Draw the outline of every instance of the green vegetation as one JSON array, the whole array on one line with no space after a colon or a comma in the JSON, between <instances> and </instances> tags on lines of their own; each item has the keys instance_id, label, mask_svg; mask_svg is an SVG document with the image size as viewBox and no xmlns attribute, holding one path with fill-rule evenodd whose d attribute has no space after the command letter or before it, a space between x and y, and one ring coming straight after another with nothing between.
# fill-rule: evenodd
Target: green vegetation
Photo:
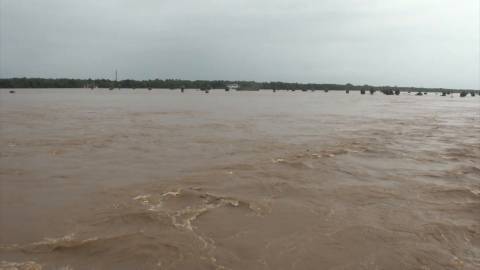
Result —
<instances>
[{"instance_id":1,"label":"green vegetation","mask_svg":"<svg viewBox=\"0 0 480 270\"><path fill-rule=\"evenodd\" d=\"M413 87L379 86L343 84L327 84L305 83L266 82L244 81L228 81L216 80L212 81L202 80L198 80L194 81L188 80L168 79L164 80L157 79L153 80L122 80L117 82L105 79L54 79L31 78L8 78L4 79L0 79L0 88L88 88L92 87L105 88L151 88L174 89L186 88L189 89L224 89L229 84L237 83L239 86L239 90L255 90L262 89L285 90L352 90L381 91L404 91L417 92L419 91L426 92L436 91L441 92L443 91L456 92L462 91L459 89L419 88Z\"/></svg>"}]
</instances>

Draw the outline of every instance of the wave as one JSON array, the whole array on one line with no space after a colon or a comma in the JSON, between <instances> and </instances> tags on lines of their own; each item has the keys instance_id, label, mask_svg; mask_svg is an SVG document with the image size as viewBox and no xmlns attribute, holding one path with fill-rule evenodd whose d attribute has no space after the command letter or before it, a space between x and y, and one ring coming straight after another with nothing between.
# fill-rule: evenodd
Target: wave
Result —
<instances>
[{"instance_id":1,"label":"wave","mask_svg":"<svg viewBox=\"0 0 480 270\"><path fill-rule=\"evenodd\" d=\"M16 262L0 261L0 269L7 270L41 270L43 269L42 265L39 264L33 261L21 262ZM67 267L62 267L58 269L60 270L73 270L73 268L66 266Z\"/></svg>"}]
</instances>

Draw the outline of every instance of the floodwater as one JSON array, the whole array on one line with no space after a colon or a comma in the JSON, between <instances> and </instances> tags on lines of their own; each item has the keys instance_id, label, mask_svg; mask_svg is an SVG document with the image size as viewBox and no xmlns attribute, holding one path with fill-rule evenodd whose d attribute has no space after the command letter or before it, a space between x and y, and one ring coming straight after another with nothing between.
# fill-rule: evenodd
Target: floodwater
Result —
<instances>
[{"instance_id":1,"label":"floodwater","mask_svg":"<svg viewBox=\"0 0 480 270\"><path fill-rule=\"evenodd\" d=\"M0 91L0 269L343 269L413 269L426 270L447 269L480 270L480 97L443 97L431 93L420 97L403 93L399 96L362 95L358 92L255 92L193 91L148 90L22 89L11 95L6 89Z\"/></svg>"}]
</instances>

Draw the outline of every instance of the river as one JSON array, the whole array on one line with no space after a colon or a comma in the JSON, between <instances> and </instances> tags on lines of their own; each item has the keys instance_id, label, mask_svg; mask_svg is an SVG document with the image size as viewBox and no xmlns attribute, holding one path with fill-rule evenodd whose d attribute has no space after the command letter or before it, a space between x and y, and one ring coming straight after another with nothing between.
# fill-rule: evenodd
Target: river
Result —
<instances>
[{"instance_id":1,"label":"river","mask_svg":"<svg viewBox=\"0 0 480 270\"><path fill-rule=\"evenodd\" d=\"M96 89L17 89L14 95L2 88L0 97L0 269L321 269L454 269L471 270L480 269L480 97L441 96L433 93L423 96L403 93L399 96L387 96L380 93L362 95L358 92L311 92L261 91L249 92L213 90L208 94L198 91L127 89L118 90Z\"/></svg>"}]
</instances>

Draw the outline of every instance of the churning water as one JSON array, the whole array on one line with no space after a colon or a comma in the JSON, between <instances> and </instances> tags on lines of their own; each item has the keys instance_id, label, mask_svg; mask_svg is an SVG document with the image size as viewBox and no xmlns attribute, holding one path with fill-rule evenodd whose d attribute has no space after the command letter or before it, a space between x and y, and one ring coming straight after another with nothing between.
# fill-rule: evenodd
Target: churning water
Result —
<instances>
[{"instance_id":1,"label":"churning water","mask_svg":"<svg viewBox=\"0 0 480 270\"><path fill-rule=\"evenodd\" d=\"M347 94L340 92L212 92L155 90L86 90L82 89L32 90L0 93L0 269L390 269L480 269L480 97L443 97L432 93L420 97L403 93L399 96Z\"/></svg>"}]
</instances>

